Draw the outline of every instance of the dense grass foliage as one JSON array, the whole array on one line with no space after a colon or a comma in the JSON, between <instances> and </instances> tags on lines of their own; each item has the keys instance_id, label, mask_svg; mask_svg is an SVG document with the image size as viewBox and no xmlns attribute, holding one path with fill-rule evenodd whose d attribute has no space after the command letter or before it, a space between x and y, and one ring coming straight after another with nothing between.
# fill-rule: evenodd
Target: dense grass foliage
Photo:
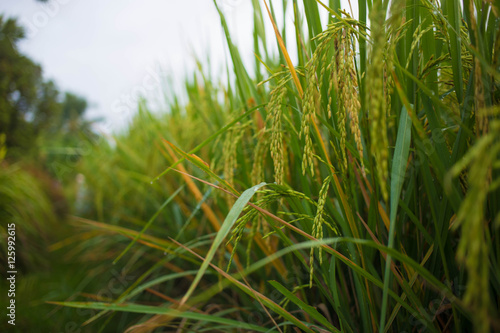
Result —
<instances>
[{"instance_id":1,"label":"dense grass foliage","mask_svg":"<svg viewBox=\"0 0 500 333\"><path fill-rule=\"evenodd\" d=\"M85 256L102 259L99 270L118 269L122 277L133 276L124 292L109 299L87 294L64 305L101 311L85 322L106 331L115 318L131 332L169 331L346 332L484 331L499 330L500 272L499 224L500 220L499 7L490 1L391 1L358 2L359 18L341 9L339 1L283 1L285 26L293 25L295 34L275 23L273 4L254 0L253 8L256 63L251 73L243 64L226 24L223 12L219 11L232 62L228 85L219 86L202 70L185 84L189 101L185 106L173 100L165 114L153 114L142 102L128 132L95 145L78 168L85 178L79 201L79 251ZM273 59L267 35L275 35L279 51L279 62ZM272 23L274 30L265 30L265 20ZM328 26L319 16L327 13ZM290 57L289 48L298 52Z\"/></svg>"},{"instance_id":2,"label":"dense grass foliage","mask_svg":"<svg viewBox=\"0 0 500 333\"><path fill-rule=\"evenodd\" d=\"M18 317L15 327L3 320L0 328L1 332L28 332L35 328L44 331L52 331L57 328L63 327L71 320L77 328L77 323L81 323L80 316L76 315L75 309L63 308L56 309L45 302L71 298L78 289L78 285L87 272L81 271L69 261L62 260L61 252L51 251L50 245L67 236L70 231L64 221L68 207L60 186L50 176L31 164L24 162L10 164L4 160L1 152L6 146L0 146L0 205L0 220L5 222L0 225L0 265L3 269L0 289L5 292L5 297L1 297L0 306L6 309L10 304L6 294L11 289L8 279L9 264L14 258L17 275L15 294ZM8 247L8 228L15 224L16 235L15 242L17 250L14 257Z\"/></svg>"}]
</instances>

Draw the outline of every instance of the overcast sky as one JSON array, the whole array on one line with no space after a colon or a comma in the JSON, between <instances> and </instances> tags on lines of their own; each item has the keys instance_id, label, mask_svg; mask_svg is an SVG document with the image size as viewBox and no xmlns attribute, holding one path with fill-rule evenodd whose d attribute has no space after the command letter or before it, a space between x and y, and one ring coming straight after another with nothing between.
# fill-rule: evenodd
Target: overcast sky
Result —
<instances>
[{"instance_id":1,"label":"overcast sky","mask_svg":"<svg viewBox=\"0 0 500 333\"><path fill-rule=\"evenodd\" d=\"M53 0L46 4L31 0L1 0L0 12L7 16L15 16L26 29L27 37L21 44L21 51L43 66L45 78L54 79L61 90L68 90L84 96L93 105L88 113L90 117L105 117L103 125L106 129L115 130L123 128L135 110L134 100L137 95L145 91L151 93L158 89L158 76L161 70L180 79L194 69L194 54L205 58L209 53L213 69L221 70L227 53L219 17L211 0L110 0L106 1L92 0ZM218 2L224 12L238 43L252 54L252 18L250 0L224 0Z\"/></svg>"},{"instance_id":2,"label":"overcast sky","mask_svg":"<svg viewBox=\"0 0 500 333\"><path fill-rule=\"evenodd\" d=\"M219 74L223 72L228 55L220 19L212 0L51 0L46 4L33 0L0 0L0 12L8 17L15 16L26 29L27 38L20 45L21 51L43 66L45 78L54 80L61 91L70 91L85 97L91 104L88 114L89 118L103 117L105 121L99 126L107 132L123 129L136 109L135 101L138 94L144 93L153 94L159 91L158 76L163 72L176 78L176 86L180 86L181 79L193 73L195 65L194 54L204 59L210 56L212 71ZM253 14L250 0L217 0L218 4L225 14L234 42L239 46L245 62L249 65L253 62ZM291 11L288 27L292 29L290 35L294 35ZM272 1L279 13L279 1ZM273 38L270 26L268 36Z\"/></svg>"}]
</instances>

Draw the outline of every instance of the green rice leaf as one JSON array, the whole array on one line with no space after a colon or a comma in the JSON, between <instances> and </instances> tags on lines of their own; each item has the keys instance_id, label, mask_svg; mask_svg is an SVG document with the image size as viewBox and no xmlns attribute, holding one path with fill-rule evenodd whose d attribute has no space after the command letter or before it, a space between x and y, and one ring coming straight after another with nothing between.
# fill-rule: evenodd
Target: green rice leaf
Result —
<instances>
[{"instance_id":1,"label":"green rice leaf","mask_svg":"<svg viewBox=\"0 0 500 333\"><path fill-rule=\"evenodd\" d=\"M395 150L392 161L391 182L391 195L390 218L390 224L388 246L389 248L393 248L394 244L394 239L397 210L404 181L406 171L406 167L408 159L411 140L411 128L412 122L405 107L404 106L400 115L400 120L397 137ZM382 304L380 326L379 331L382 332L384 328L387 309L387 302L390 277L391 255L387 254L384 277L383 299Z\"/></svg>"},{"instance_id":2,"label":"green rice leaf","mask_svg":"<svg viewBox=\"0 0 500 333\"><path fill-rule=\"evenodd\" d=\"M155 306L149 306L130 303L120 304L93 302L49 302L52 304L76 308L106 310L126 312L149 314L166 315L195 320L202 322L209 322L223 324L227 326L240 328L260 332L268 332L266 328L255 325L217 316L213 314L207 314L191 312L188 311L184 312L174 309Z\"/></svg>"},{"instance_id":3,"label":"green rice leaf","mask_svg":"<svg viewBox=\"0 0 500 333\"><path fill-rule=\"evenodd\" d=\"M207 269L217 250L223 242L225 238L232 228L242 211L255 193L268 183L261 183L244 191L235 203L228 214L216 236L213 243L206 256L193 282L181 301L183 305L191 295Z\"/></svg>"}]
</instances>

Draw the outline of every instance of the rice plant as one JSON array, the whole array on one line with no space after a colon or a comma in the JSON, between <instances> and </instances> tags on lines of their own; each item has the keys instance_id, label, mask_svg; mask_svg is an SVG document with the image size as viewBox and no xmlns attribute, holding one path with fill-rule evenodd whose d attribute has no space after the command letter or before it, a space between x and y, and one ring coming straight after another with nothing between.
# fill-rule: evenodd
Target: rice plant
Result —
<instances>
[{"instance_id":1,"label":"rice plant","mask_svg":"<svg viewBox=\"0 0 500 333\"><path fill-rule=\"evenodd\" d=\"M193 331L278 332L397 332L432 331L488 332L499 330L500 268L499 259L500 63L499 5L491 1L358 1L358 17L335 0L326 4L318 0L282 1L284 26L276 26L276 2L254 1L253 8L256 64L250 73L232 39L222 10L217 7L231 57L229 83L220 86L202 69L185 83L189 101L185 106L174 100L165 114L153 114L143 102L128 132L115 137L116 148L104 143L81 162L80 171L86 176L86 207L74 221L96 237L82 237L87 254L104 253L126 272L139 276L120 296L105 302L90 302L86 299L58 304L101 311L87 321L104 331L112 317L123 316L127 332ZM272 33L280 54L275 59L266 36ZM293 25L295 35L286 34L288 25ZM274 30L265 30L266 20Z\"/></svg>"}]
</instances>

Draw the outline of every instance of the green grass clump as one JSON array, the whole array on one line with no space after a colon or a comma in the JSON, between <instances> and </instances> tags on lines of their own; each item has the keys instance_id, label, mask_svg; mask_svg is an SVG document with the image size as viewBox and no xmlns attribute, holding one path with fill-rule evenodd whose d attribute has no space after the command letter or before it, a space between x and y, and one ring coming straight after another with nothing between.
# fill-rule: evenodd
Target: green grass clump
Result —
<instances>
[{"instance_id":1,"label":"green grass clump","mask_svg":"<svg viewBox=\"0 0 500 333\"><path fill-rule=\"evenodd\" d=\"M47 173L27 161L12 163L0 160L0 235L0 266L2 270L0 288L5 293L0 302L1 308L7 308L11 299L15 299L16 313L15 327L8 323L12 318L2 321L0 328L1 332L29 332L35 330L50 332L62 329L72 329L78 327L82 318L76 309L55 307L44 302L71 298L78 289L83 277L87 275L82 265L75 264L73 260L65 260L62 253L51 248L52 244L73 232L67 225L66 215L68 207L60 185ZM10 281L6 279L12 275L11 271L16 271L15 289L11 289ZM10 230L15 229L14 236Z\"/></svg>"},{"instance_id":2,"label":"green grass clump","mask_svg":"<svg viewBox=\"0 0 500 333\"><path fill-rule=\"evenodd\" d=\"M189 101L185 106L171 100L167 114L153 114L143 102L128 131L114 137L114 147L104 142L82 161L79 171L86 176L85 208L75 220L85 231L82 235L82 254L113 260L126 274L138 276L124 292L110 300L93 301L91 296L64 305L101 311L86 323L99 320L101 330L117 315L132 333L175 329L190 331L326 332L459 331L487 332L500 329L499 314L500 279L499 250L500 68L499 8L492 2L416 1L358 1L359 18L341 9L339 1L295 1L284 3L283 22L294 25L295 36L285 35L289 30L277 26L273 3L253 1L255 54L259 60L250 74L232 41L223 13L219 11L232 61L228 85L218 86L201 70L185 85ZM265 33L275 34L281 59L276 63ZM265 16L271 21L274 31L265 31ZM288 21L287 10L293 11L294 22ZM297 54L290 56L292 42ZM319 17L328 14L328 24Z\"/></svg>"},{"instance_id":3,"label":"green grass clump","mask_svg":"<svg viewBox=\"0 0 500 333\"><path fill-rule=\"evenodd\" d=\"M49 230L54 229L58 221L64 214L66 203L57 185L50 183L50 178L42 172L28 169L30 168L20 163L12 164L0 160L0 180L2 185L0 189L0 219L5 222L0 227L0 232L2 233L0 259L2 266L7 267L7 248L8 224L15 224L17 244L24 251L19 251L16 260L16 267L25 271L36 270L40 268L47 267L49 263L46 257L48 252L46 248L50 243L51 236Z\"/></svg>"}]
</instances>

